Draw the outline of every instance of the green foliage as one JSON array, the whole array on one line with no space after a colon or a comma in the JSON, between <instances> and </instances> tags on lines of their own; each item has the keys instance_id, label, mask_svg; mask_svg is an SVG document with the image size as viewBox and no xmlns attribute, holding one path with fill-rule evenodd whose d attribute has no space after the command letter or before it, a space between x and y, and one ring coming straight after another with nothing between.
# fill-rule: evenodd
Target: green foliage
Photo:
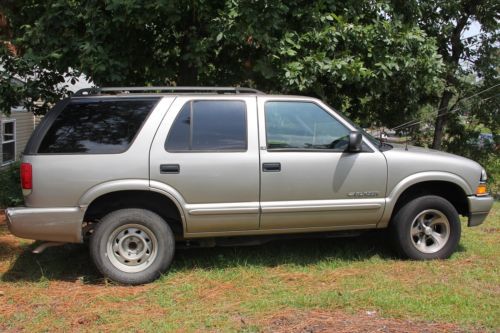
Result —
<instances>
[{"instance_id":1,"label":"green foliage","mask_svg":"<svg viewBox=\"0 0 500 333\"><path fill-rule=\"evenodd\" d=\"M70 68L79 73L85 73L98 85L246 85L272 92L298 93L318 96L367 126L376 123L392 126L410 117L431 99L435 90L441 87L439 76L443 69L434 41L415 25L404 24L392 6L385 1L371 2L322 0L313 2L303 0L283 1L228 1L209 2L202 0L172 2L166 1L112 0L106 1L52 0L48 1L6 0L0 7L10 19L13 42L19 49L23 58L56 73L64 73Z\"/></svg>"},{"instance_id":2,"label":"green foliage","mask_svg":"<svg viewBox=\"0 0 500 333\"><path fill-rule=\"evenodd\" d=\"M58 88L56 85L64 83L64 76L56 72L49 72L42 67L33 59L29 57L16 57L11 54L7 48L0 47L0 112L9 115L12 107L17 106L24 106L27 110L37 114L44 114L50 109L51 105L59 100L64 96L66 91L64 85ZM22 84L16 79L23 78Z\"/></svg>"},{"instance_id":3,"label":"green foliage","mask_svg":"<svg viewBox=\"0 0 500 333\"><path fill-rule=\"evenodd\" d=\"M490 142L479 139L480 133L490 132L482 126L473 127L468 123L463 121L461 122L456 122L449 131L451 134L444 148L448 151L474 160L482 165L486 170L488 174L488 187L490 192L496 197L500 197L500 160L499 156L500 142L500 136L495 136L494 142Z\"/></svg>"},{"instance_id":4,"label":"green foliage","mask_svg":"<svg viewBox=\"0 0 500 333\"><path fill-rule=\"evenodd\" d=\"M476 93L485 88L494 86L495 82L499 84L499 46L500 38L498 21L500 23L500 2L493 0L483 0L479 1L463 0L456 1L444 0L427 1L407 0L392 0L391 2L405 24L417 25L429 36L435 39L438 52L442 58L445 66L443 71L439 75L445 84L444 89L434 92L441 99L435 104L435 108L441 113L445 113L454 108L454 104L469 93ZM460 120L456 117L443 116L435 119L433 147L437 149L441 149L441 138L453 137L453 129ZM469 30L473 23L481 27L480 33L469 37L464 37L465 32ZM489 103L491 107L478 110L484 114L489 113L498 115L498 104ZM488 121L484 123L488 129L497 126ZM500 93L500 87L493 92ZM474 76L474 80L470 80L470 76Z\"/></svg>"},{"instance_id":5,"label":"green foliage","mask_svg":"<svg viewBox=\"0 0 500 333\"><path fill-rule=\"evenodd\" d=\"M499 83L499 1L441 0L434 1L398 0L383 1L293 0L284 2L276 0L257 1L245 0L208 1L204 0L176 1L109 0L105 1L61 0L5 0L0 3L0 9L9 18L11 41L17 47L20 57L14 59L0 45L0 64L4 69L4 76L0 83L0 110L7 113L12 105L21 104L38 113L44 113L48 106L66 93L64 88L55 90L53 85L64 82L64 74L75 79L83 72L98 86L144 85L251 86L268 92L298 94L317 96L343 112L363 127L379 126L392 127L424 115L428 120L417 139L420 144L430 145L435 128L439 127L435 117L439 108L441 112L464 106L460 100ZM452 152L463 153L455 142L465 142L476 137L475 126L469 126L463 114L498 136L498 88L469 102L465 109L456 114L441 117L439 135L446 141L442 147ZM475 20L481 24L482 34L466 38L462 36ZM26 87L15 86L6 78L23 77L28 81ZM478 158L487 162L491 153ZM44 106L36 105L34 101L45 101Z\"/></svg>"},{"instance_id":6,"label":"green foliage","mask_svg":"<svg viewBox=\"0 0 500 333\"><path fill-rule=\"evenodd\" d=\"M0 170L0 208L10 207L23 205L24 201L20 184L19 163L15 163L10 165L4 170Z\"/></svg>"}]
</instances>

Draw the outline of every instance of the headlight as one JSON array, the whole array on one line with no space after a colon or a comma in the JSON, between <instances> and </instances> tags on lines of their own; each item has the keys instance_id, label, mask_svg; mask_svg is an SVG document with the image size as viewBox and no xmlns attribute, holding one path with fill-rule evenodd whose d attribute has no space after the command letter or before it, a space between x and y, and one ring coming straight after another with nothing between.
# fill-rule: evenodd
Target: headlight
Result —
<instances>
[{"instance_id":1,"label":"headlight","mask_svg":"<svg viewBox=\"0 0 500 333\"><path fill-rule=\"evenodd\" d=\"M487 174L485 169L483 168L481 172L481 176L480 181L482 182L486 182L487 180Z\"/></svg>"}]
</instances>

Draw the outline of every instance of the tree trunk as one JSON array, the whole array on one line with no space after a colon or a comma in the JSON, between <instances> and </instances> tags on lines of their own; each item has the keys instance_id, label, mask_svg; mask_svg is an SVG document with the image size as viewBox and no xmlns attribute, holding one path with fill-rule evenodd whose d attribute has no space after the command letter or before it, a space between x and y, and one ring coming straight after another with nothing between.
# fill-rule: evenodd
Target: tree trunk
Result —
<instances>
[{"instance_id":1,"label":"tree trunk","mask_svg":"<svg viewBox=\"0 0 500 333\"><path fill-rule=\"evenodd\" d=\"M464 51L464 46L461 40L461 36L462 32L467 25L469 18L475 14L478 7L482 2L479 0L469 0L471 1L466 1L462 4L463 14L458 18L455 26L450 36L449 42L447 41L440 48L440 52L445 62L449 65L446 81L447 86L456 86L456 80L454 72L459 65L460 57ZM447 115L442 114L448 112L449 103L454 94L449 90L445 90L441 98L439 108L439 112L435 122L435 129L432 147L439 150L441 148L444 131L444 128L448 119ZM449 52L449 46L451 46L451 55Z\"/></svg>"},{"instance_id":2,"label":"tree trunk","mask_svg":"<svg viewBox=\"0 0 500 333\"><path fill-rule=\"evenodd\" d=\"M444 134L444 128L446 124L447 118L446 114L449 110L448 109L449 103L453 95L452 91L446 90L443 93L439 106L440 111L437 116L435 123L435 128L433 141L432 148L437 150L441 149L443 134Z\"/></svg>"}]
</instances>

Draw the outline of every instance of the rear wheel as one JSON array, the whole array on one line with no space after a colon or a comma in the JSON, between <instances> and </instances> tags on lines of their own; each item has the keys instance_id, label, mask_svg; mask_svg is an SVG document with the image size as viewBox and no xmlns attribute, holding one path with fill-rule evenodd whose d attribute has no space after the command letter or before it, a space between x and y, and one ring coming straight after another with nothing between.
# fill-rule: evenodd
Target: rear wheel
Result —
<instances>
[{"instance_id":1,"label":"rear wheel","mask_svg":"<svg viewBox=\"0 0 500 333\"><path fill-rule=\"evenodd\" d=\"M396 214L391 222L392 235L395 246L400 254L405 257L418 260L433 259L444 259L450 257L457 247L461 236L461 226L458 214L455 208L450 202L443 198L438 196L429 195L414 199L405 204Z\"/></svg>"},{"instance_id":2,"label":"rear wheel","mask_svg":"<svg viewBox=\"0 0 500 333\"><path fill-rule=\"evenodd\" d=\"M168 269L173 258L175 243L173 234L167 223L158 215L150 211L142 209L122 209L108 214L96 225L90 241L90 250L91 256L96 266L103 275L117 282L125 284L141 284L153 281Z\"/></svg>"}]
</instances>

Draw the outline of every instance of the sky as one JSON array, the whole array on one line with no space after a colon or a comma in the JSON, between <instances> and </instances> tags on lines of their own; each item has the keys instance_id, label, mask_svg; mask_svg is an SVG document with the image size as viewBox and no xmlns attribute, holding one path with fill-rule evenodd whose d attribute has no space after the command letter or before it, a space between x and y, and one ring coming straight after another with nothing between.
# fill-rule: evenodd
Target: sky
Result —
<instances>
[{"instance_id":1,"label":"sky","mask_svg":"<svg viewBox=\"0 0 500 333\"><path fill-rule=\"evenodd\" d=\"M479 34L481 29L481 25L477 21L473 21L469 28L470 29L466 31L462 34L462 38L465 38L473 36Z\"/></svg>"}]
</instances>

